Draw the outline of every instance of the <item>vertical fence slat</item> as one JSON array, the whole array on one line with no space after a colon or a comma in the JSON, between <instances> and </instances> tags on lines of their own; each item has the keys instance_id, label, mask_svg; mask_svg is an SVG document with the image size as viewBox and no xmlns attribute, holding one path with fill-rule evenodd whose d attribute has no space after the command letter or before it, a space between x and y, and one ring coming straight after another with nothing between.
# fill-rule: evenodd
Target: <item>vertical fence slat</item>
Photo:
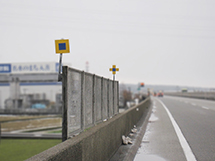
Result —
<instances>
[{"instance_id":1,"label":"vertical fence slat","mask_svg":"<svg viewBox=\"0 0 215 161\"><path fill-rule=\"evenodd\" d=\"M112 117L113 115L113 85L112 81L109 80L109 108L108 106L109 110L109 117Z\"/></svg>"},{"instance_id":2,"label":"vertical fence slat","mask_svg":"<svg viewBox=\"0 0 215 161\"><path fill-rule=\"evenodd\" d=\"M93 120L94 116L92 115L94 114L93 111L93 75L88 75L90 74L85 73L85 94L84 98L85 106L85 127L87 128L92 126L93 124Z\"/></svg>"},{"instance_id":3,"label":"vertical fence slat","mask_svg":"<svg viewBox=\"0 0 215 161\"><path fill-rule=\"evenodd\" d=\"M103 120L108 118L108 80L103 78L102 81L103 86L102 87L102 109L103 107L102 114L102 118Z\"/></svg>"},{"instance_id":4,"label":"vertical fence slat","mask_svg":"<svg viewBox=\"0 0 215 161\"><path fill-rule=\"evenodd\" d=\"M101 78L97 76L95 78L95 83L96 81L95 86L95 106L96 116L95 114L96 123L100 122L102 121L101 112Z\"/></svg>"},{"instance_id":5,"label":"vertical fence slat","mask_svg":"<svg viewBox=\"0 0 215 161\"><path fill-rule=\"evenodd\" d=\"M117 115L119 112L119 83L117 81Z\"/></svg>"},{"instance_id":6,"label":"vertical fence slat","mask_svg":"<svg viewBox=\"0 0 215 161\"><path fill-rule=\"evenodd\" d=\"M113 84L114 82L114 89L113 87L114 93L114 114L115 116L118 112L118 106L119 108L118 104L119 100L118 99L119 95L118 97L118 82L114 81Z\"/></svg>"},{"instance_id":7,"label":"vertical fence slat","mask_svg":"<svg viewBox=\"0 0 215 161\"><path fill-rule=\"evenodd\" d=\"M85 114L86 116L85 107L85 98L84 100L85 96L85 72L83 71L81 75L81 130L83 131L85 128Z\"/></svg>"},{"instance_id":8,"label":"vertical fence slat","mask_svg":"<svg viewBox=\"0 0 215 161\"><path fill-rule=\"evenodd\" d=\"M75 71L74 71L69 68L68 73L68 80L67 84L68 96L68 121L69 127L68 125L69 134L71 135L74 133L79 133L81 130L81 81L82 83L81 76L81 72Z\"/></svg>"}]
</instances>

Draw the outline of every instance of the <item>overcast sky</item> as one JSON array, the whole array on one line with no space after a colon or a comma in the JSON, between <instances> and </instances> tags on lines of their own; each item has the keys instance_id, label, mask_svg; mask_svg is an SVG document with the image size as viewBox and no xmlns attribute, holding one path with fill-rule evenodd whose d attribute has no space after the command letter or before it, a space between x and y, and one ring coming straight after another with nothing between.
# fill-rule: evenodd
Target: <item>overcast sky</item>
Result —
<instances>
[{"instance_id":1,"label":"overcast sky","mask_svg":"<svg viewBox=\"0 0 215 161\"><path fill-rule=\"evenodd\" d=\"M117 80L124 83L132 83L145 82L145 84L182 85L204 87L215 87L215 19L215 0L107 0L104 1L100 0L38 0L0 0L0 63L27 62L59 62L59 55L55 54L55 47L54 40L63 38L69 39L70 45L70 54L63 54L63 62L69 63L75 68L81 70L85 70L85 63L89 60L89 72L108 78L113 78L109 69L112 65L116 65L120 69L116 76Z\"/></svg>"}]
</instances>

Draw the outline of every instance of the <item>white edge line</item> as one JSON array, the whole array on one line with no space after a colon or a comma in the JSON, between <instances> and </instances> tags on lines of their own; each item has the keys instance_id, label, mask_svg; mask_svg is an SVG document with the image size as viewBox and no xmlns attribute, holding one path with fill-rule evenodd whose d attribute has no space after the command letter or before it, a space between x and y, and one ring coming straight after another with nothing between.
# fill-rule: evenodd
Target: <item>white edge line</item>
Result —
<instances>
[{"instance_id":1,"label":"white edge line","mask_svg":"<svg viewBox=\"0 0 215 161\"><path fill-rule=\"evenodd\" d=\"M157 99L163 106L165 109L172 123L174 128L177 135L182 148L184 152L185 156L187 160L188 161L196 161L196 159L190 147L181 131L179 127L174 119L172 115L168 109L165 105L161 100Z\"/></svg>"},{"instance_id":2,"label":"white edge line","mask_svg":"<svg viewBox=\"0 0 215 161\"><path fill-rule=\"evenodd\" d=\"M209 110L209 108L204 106L201 107L204 109Z\"/></svg>"}]
</instances>

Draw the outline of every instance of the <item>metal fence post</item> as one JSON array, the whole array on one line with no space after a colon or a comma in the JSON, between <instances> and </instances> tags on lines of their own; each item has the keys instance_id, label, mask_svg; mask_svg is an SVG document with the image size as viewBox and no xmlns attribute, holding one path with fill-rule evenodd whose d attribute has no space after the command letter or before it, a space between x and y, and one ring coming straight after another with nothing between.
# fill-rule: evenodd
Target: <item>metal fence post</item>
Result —
<instances>
[{"instance_id":1,"label":"metal fence post","mask_svg":"<svg viewBox=\"0 0 215 161\"><path fill-rule=\"evenodd\" d=\"M112 102L113 110L113 114L112 114L114 117L115 113L115 88L114 90L115 85L115 81L112 81L113 85L112 86L112 92L113 104Z\"/></svg>"},{"instance_id":2,"label":"metal fence post","mask_svg":"<svg viewBox=\"0 0 215 161\"><path fill-rule=\"evenodd\" d=\"M110 117L110 104L109 100L110 102L109 97L109 90L110 80L108 78L107 89L107 106L108 110L107 108L107 115L109 119Z\"/></svg>"},{"instance_id":3,"label":"metal fence post","mask_svg":"<svg viewBox=\"0 0 215 161\"><path fill-rule=\"evenodd\" d=\"M103 90L104 92L103 87L103 76L101 79L101 118L103 122L104 118L103 113L104 109L102 108L104 108L103 101Z\"/></svg>"},{"instance_id":4,"label":"metal fence post","mask_svg":"<svg viewBox=\"0 0 215 161\"><path fill-rule=\"evenodd\" d=\"M85 128L85 103L84 99L85 95L85 73L83 70L81 78L81 126L82 132Z\"/></svg>"},{"instance_id":5,"label":"metal fence post","mask_svg":"<svg viewBox=\"0 0 215 161\"><path fill-rule=\"evenodd\" d=\"M63 114L62 120L63 118L62 123L62 141L63 141L67 140L68 136L68 127L67 116L68 110L67 103L68 95L67 97L68 92L67 81L68 71L68 67L66 66L63 67L62 80L62 108L63 106L62 111L62 116Z\"/></svg>"},{"instance_id":6,"label":"metal fence post","mask_svg":"<svg viewBox=\"0 0 215 161\"><path fill-rule=\"evenodd\" d=\"M96 116L95 102L95 73L93 76L93 84L92 89L93 93L92 97L93 103L92 101L93 108L92 106L93 120L93 125L97 124L96 123L96 119L95 114Z\"/></svg>"}]
</instances>

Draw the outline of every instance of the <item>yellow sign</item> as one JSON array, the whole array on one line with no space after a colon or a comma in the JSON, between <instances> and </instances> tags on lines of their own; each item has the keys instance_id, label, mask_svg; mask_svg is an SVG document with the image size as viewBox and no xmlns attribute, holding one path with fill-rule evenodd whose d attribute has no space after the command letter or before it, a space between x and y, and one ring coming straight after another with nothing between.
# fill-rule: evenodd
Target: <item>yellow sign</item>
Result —
<instances>
[{"instance_id":1,"label":"yellow sign","mask_svg":"<svg viewBox=\"0 0 215 161\"><path fill-rule=\"evenodd\" d=\"M112 68L108 69L113 72L111 73L115 75L117 70L118 72L119 70L119 68L116 68L116 65L113 65Z\"/></svg>"},{"instance_id":2,"label":"yellow sign","mask_svg":"<svg viewBox=\"0 0 215 161\"><path fill-rule=\"evenodd\" d=\"M55 43L56 53L70 53L69 44L69 39L63 39L61 40L55 40Z\"/></svg>"}]
</instances>

